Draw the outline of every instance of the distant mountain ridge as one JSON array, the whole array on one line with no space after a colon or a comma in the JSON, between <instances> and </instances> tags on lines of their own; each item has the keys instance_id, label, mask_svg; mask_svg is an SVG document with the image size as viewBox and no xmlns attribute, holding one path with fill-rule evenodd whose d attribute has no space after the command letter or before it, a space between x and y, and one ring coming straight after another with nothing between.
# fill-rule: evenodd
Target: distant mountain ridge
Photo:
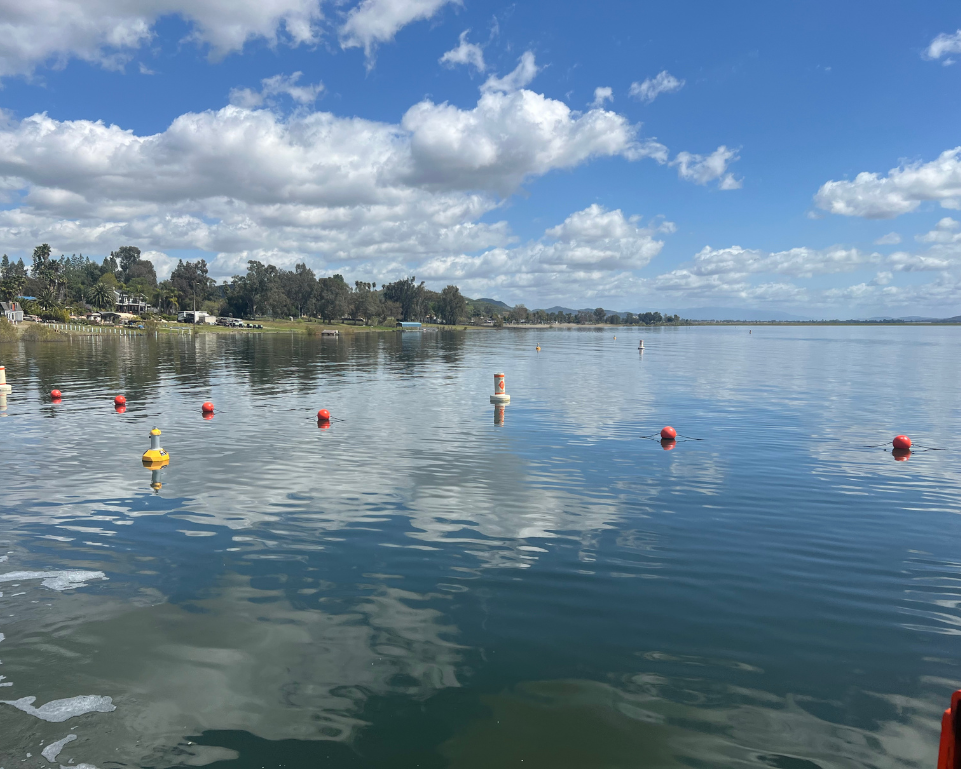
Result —
<instances>
[{"instance_id":1,"label":"distant mountain ridge","mask_svg":"<svg viewBox=\"0 0 961 769\"><path fill-rule=\"evenodd\" d=\"M775 311L762 311L737 308L704 307L702 308L676 309L665 310L661 309L626 311L607 310L608 315L615 315L622 317L629 312L636 314L648 311L657 311L664 315L679 315L682 319L695 320L754 321L805 321L811 318ZM547 308L546 312L562 312L576 315L581 311L560 306ZM586 308L582 311L593 312L593 308Z\"/></svg>"},{"instance_id":2,"label":"distant mountain ridge","mask_svg":"<svg viewBox=\"0 0 961 769\"><path fill-rule=\"evenodd\" d=\"M710 320L732 322L742 321L746 322L765 321L805 322L819 319L811 316L803 316L779 311L742 308L712 307L699 307L683 309L650 309L629 311L605 309L608 315L616 315L621 318L629 312L636 315L648 311L658 311L665 315L679 315L682 319L706 321ZM890 321L943 323L961 323L961 315L945 318L926 316L909 315L911 316L880 316L858 319L877 322ZM556 305L543 310L548 313L561 313L577 315L581 312L593 313L594 308L577 309ZM482 298L471 300L474 304L485 304L508 311L513 307L497 299ZM824 316L821 320L829 320Z\"/></svg>"},{"instance_id":3,"label":"distant mountain ridge","mask_svg":"<svg viewBox=\"0 0 961 769\"><path fill-rule=\"evenodd\" d=\"M488 298L480 298L476 299L467 300L475 304L483 303L495 306L505 310L511 310L513 306L505 303L499 300Z\"/></svg>"}]
</instances>

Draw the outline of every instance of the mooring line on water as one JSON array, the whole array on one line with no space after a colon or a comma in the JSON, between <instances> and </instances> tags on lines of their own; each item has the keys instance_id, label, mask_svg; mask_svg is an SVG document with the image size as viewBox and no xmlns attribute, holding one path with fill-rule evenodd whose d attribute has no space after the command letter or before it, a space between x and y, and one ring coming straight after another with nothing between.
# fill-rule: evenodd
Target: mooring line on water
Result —
<instances>
[{"instance_id":1,"label":"mooring line on water","mask_svg":"<svg viewBox=\"0 0 961 769\"><path fill-rule=\"evenodd\" d=\"M915 443L911 445L909 450L913 452L922 451L948 451L949 449L942 447L937 447L923 446ZM885 443L867 446L862 446L862 448L873 449L883 448L887 451L891 451L891 444L887 442Z\"/></svg>"},{"instance_id":2,"label":"mooring line on water","mask_svg":"<svg viewBox=\"0 0 961 769\"><path fill-rule=\"evenodd\" d=\"M674 442L684 441L704 441L705 439L686 436L678 434ZM652 435L639 436L640 439L647 440L653 440L659 442L663 440L658 432Z\"/></svg>"}]
</instances>

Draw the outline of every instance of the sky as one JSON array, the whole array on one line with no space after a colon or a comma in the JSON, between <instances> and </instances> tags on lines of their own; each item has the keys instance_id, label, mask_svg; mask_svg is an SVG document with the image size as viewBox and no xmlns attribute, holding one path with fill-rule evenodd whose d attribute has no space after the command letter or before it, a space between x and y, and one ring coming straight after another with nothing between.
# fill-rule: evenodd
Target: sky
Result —
<instances>
[{"instance_id":1,"label":"sky","mask_svg":"<svg viewBox=\"0 0 961 769\"><path fill-rule=\"evenodd\" d=\"M961 314L961 4L954 2L620 2L399 0L0 0L0 251L27 260L34 246L47 241L57 253L81 253L98 260L122 245L138 245L164 277L180 259L205 258L218 281L243 272L250 258L288 268L304 261L317 272L382 283L412 274L435 290L456 283L466 295L542 307L557 305L638 311L709 307L745 308L819 318Z\"/></svg>"}]
</instances>

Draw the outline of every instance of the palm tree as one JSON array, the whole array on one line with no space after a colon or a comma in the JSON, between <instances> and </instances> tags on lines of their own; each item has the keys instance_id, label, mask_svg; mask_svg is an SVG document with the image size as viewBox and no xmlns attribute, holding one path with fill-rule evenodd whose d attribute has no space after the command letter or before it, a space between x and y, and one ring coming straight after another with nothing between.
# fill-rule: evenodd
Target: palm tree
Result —
<instances>
[{"instance_id":1,"label":"palm tree","mask_svg":"<svg viewBox=\"0 0 961 769\"><path fill-rule=\"evenodd\" d=\"M49 286L44 286L38 294L37 301L40 307L44 310L50 310L56 308L58 305L57 298L54 290Z\"/></svg>"},{"instance_id":2,"label":"palm tree","mask_svg":"<svg viewBox=\"0 0 961 769\"><path fill-rule=\"evenodd\" d=\"M90 294L90 300L93 305L101 309L108 307L113 308L114 302L113 291L105 283L99 282L92 287Z\"/></svg>"}]
</instances>

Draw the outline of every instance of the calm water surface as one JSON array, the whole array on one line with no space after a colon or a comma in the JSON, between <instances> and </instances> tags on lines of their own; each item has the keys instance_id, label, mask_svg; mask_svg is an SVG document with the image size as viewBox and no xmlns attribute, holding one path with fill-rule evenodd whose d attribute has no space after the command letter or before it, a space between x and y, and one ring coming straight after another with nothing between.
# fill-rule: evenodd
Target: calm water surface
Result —
<instances>
[{"instance_id":1,"label":"calm water surface","mask_svg":"<svg viewBox=\"0 0 961 769\"><path fill-rule=\"evenodd\" d=\"M330 341L303 337L200 334L182 339L78 339L63 343L0 346L13 392L0 415L0 666L0 766L183 767L527 767L935 767L939 714L961 681L961 336L955 328L696 328L645 331L524 331L359 335ZM155 491L139 459L156 424L172 459ZM505 371L512 401L500 426L488 400L494 371ZM906 431L923 449L895 462L888 441ZM649 437L667 423L686 437L669 452ZM324 406L336 419L321 431L313 415ZM202 419L199 405L210 398L218 407L212 420ZM73 734L54 760L41 750ZM117 392L129 399L125 414L114 413ZM44 395L55 386L65 393L57 406Z\"/></svg>"}]
</instances>

